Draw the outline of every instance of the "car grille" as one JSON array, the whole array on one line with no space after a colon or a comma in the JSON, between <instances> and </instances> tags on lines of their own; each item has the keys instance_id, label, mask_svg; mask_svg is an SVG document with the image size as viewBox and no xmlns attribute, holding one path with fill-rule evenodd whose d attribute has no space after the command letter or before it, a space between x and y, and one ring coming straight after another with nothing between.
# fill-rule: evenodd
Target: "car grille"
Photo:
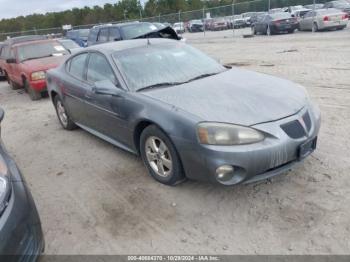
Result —
<instances>
[{"instance_id":1,"label":"car grille","mask_svg":"<svg viewBox=\"0 0 350 262\"><path fill-rule=\"evenodd\" d=\"M302 137L306 136L309 131L311 130L312 124L310 116L308 112L307 112L302 116L302 120L304 121L299 120L295 120L281 125L281 127L288 136L294 139L302 138ZM303 126L302 122L306 123L305 124L305 129Z\"/></svg>"}]
</instances>

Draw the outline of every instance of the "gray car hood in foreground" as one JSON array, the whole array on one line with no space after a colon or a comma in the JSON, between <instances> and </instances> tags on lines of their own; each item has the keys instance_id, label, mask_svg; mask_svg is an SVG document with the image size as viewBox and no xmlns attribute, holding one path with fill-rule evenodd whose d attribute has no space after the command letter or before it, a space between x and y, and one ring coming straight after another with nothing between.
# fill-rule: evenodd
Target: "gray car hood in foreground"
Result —
<instances>
[{"instance_id":1,"label":"gray car hood in foreground","mask_svg":"<svg viewBox=\"0 0 350 262\"><path fill-rule=\"evenodd\" d=\"M236 68L234 68L223 73L191 82L182 85L146 91L141 92L146 96L156 99L179 108L199 117L204 121L211 121L231 123L248 126L260 123L272 121L284 118L292 115L296 113L305 106L307 97L303 88L296 84L286 80L267 75Z\"/></svg>"}]
</instances>

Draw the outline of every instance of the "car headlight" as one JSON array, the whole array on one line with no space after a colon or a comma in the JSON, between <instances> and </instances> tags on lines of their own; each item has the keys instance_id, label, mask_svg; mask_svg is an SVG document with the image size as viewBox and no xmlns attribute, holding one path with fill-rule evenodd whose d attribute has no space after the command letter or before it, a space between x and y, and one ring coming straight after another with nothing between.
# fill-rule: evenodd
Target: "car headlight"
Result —
<instances>
[{"instance_id":1,"label":"car headlight","mask_svg":"<svg viewBox=\"0 0 350 262\"><path fill-rule=\"evenodd\" d=\"M3 158L0 155L0 215L7 205L7 202L10 191L10 186L8 176L8 171L7 166Z\"/></svg>"},{"instance_id":2,"label":"car headlight","mask_svg":"<svg viewBox=\"0 0 350 262\"><path fill-rule=\"evenodd\" d=\"M256 143L261 141L265 139L264 134L252 128L237 125L221 123L204 122L199 124L197 128L199 142L202 144L213 145L240 145Z\"/></svg>"},{"instance_id":3,"label":"car headlight","mask_svg":"<svg viewBox=\"0 0 350 262\"><path fill-rule=\"evenodd\" d=\"M43 71L37 71L39 72L35 72L31 74L31 78L33 81L45 79L46 77L46 73Z\"/></svg>"}]
</instances>

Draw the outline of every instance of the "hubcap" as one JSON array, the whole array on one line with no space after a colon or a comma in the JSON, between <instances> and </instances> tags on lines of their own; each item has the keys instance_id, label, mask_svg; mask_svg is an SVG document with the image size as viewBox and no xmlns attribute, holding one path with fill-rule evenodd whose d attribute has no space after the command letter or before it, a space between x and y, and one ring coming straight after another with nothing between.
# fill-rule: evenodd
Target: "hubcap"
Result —
<instances>
[{"instance_id":1,"label":"hubcap","mask_svg":"<svg viewBox=\"0 0 350 262\"><path fill-rule=\"evenodd\" d=\"M171 155L168 148L164 142L160 138L153 136L148 138L145 144L145 150L147 159L149 164L154 172L158 175L162 177L167 177L171 174L173 167Z\"/></svg>"},{"instance_id":2,"label":"hubcap","mask_svg":"<svg viewBox=\"0 0 350 262\"><path fill-rule=\"evenodd\" d=\"M67 126L68 122L68 118L66 113L65 110L65 109L61 101L57 101L57 110L58 116L61 122L64 126Z\"/></svg>"}]
</instances>

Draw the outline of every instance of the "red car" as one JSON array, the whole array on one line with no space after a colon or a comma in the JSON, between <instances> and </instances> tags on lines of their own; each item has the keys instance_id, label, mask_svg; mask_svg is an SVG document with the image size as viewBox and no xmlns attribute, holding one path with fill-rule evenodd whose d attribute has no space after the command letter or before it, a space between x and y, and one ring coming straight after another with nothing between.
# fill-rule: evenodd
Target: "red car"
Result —
<instances>
[{"instance_id":1,"label":"red car","mask_svg":"<svg viewBox=\"0 0 350 262\"><path fill-rule=\"evenodd\" d=\"M39 40L37 41L24 42L13 45L10 50L10 56L6 61L7 63L6 68L8 80L11 86L19 86L24 87L29 94L32 100L39 100L43 91L46 91L46 71L56 67L64 60L69 53L57 40Z\"/></svg>"}]
</instances>

